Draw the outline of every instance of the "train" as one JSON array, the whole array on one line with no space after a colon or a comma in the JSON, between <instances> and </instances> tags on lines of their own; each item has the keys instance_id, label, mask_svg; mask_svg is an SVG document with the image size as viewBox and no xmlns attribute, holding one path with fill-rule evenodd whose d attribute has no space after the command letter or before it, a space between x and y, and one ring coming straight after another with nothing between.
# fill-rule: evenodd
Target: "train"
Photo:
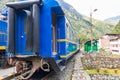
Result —
<instances>
[{"instance_id":1,"label":"train","mask_svg":"<svg viewBox=\"0 0 120 80\"><path fill-rule=\"evenodd\" d=\"M6 49L7 43L7 21L5 13L4 14L2 9L0 16L0 68L5 68L5 67L7 63L7 53Z\"/></svg>"},{"instance_id":2,"label":"train","mask_svg":"<svg viewBox=\"0 0 120 80\"><path fill-rule=\"evenodd\" d=\"M8 30L7 20L8 10L6 6L4 6L2 10L0 12L0 68L3 68L1 69L8 67L9 61L11 60L9 60L11 56L12 55L8 53L7 50L7 44L8 38L7 40L8 35L8 31L7 28ZM22 0L17 0L20 1Z\"/></svg>"},{"instance_id":3,"label":"train","mask_svg":"<svg viewBox=\"0 0 120 80\"><path fill-rule=\"evenodd\" d=\"M6 53L7 39L7 22L3 20L0 20L0 68L5 68L5 63L6 65L5 61L7 58L6 57Z\"/></svg>"},{"instance_id":4,"label":"train","mask_svg":"<svg viewBox=\"0 0 120 80\"><path fill-rule=\"evenodd\" d=\"M29 1L25 1L11 2L6 4L6 5L8 8L8 52L14 55L12 58L12 60L10 61L16 68L16 72L19 73L26 72L24 71L30 70L29 75L25 77L22 77L22 79L26 79L30 78L33 73L38 69L41 68L43 71L48 72L52 70L53 70L56 72L62 71L65 67L65 64L67 60L71 57L77 52L79 51L80 47L80 39L78 39L70 23L65 15L65 14L62 8L58 2L57 0L31 0Z\"/></svg>"}]
</instances>

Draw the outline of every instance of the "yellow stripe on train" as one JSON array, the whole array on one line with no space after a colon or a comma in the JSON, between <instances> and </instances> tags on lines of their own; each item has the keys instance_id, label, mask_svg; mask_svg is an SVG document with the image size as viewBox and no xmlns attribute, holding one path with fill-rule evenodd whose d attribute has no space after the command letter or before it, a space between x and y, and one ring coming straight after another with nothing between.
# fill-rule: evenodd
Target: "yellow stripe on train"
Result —
<instances>
[{"instance_id":1,"label":"yellow stripe on train","mask_svg":"<svg viewBox=\"0 0 120 80\"><path fill-rule=\"evenodd\" d=\"M6 46L0 46L0 50L6 50Z\"/></svg>"},{"instance_id":2,"label":"yellow stripe on train","mask_svg":"<svg viewBox=\"0 0 120 80\"><path fill-rule=\"evenodd\" d=\"M76 50L66 55L60 55L60 58L67 58L71 56L72 54L76 53L79 49Z\"/></svg>"},{"instance_id":3,"label":"yellow stripe on train","mask_svg":"<svg viewBox=\"0 0 120 80\"><path fill-rule=\"evenodd\" d=\"M59 39L56 41L61 42L69 42L74 44L78 44L78 43L65 39Z\"/></svg>"}]
</instances>

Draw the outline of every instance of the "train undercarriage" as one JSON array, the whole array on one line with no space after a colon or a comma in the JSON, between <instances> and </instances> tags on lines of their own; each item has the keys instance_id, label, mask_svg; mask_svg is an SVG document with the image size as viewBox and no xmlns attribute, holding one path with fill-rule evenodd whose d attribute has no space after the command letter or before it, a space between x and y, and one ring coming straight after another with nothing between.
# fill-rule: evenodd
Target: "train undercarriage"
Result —
<instances>
[{"instance_id":1,"label":"train undercarriage","mask_svg":"<svg viewBox=\"0 0 120 80\"><path fill-rule=\"evenodd\" d=\"M5 50L1 50L0 53L0 68L6 68L7 63L7 59L5 53L7 52Z\"/></svg>"},{"instance_id":2,"label":"train undercarriage","mask_svg":"<svg viewBox=\"0 0 120 80\"><path fill-rule=\"evenodd\" d=\"M26 56L22 57L24 56L17 56L13 58L13 60L12 65L16 65L15 66L16 73L22 74L23 73L29 71L27 74L27 76L21 76L21 78L22 80L26 80L30 78L35 72L36 70L40 69L46 72L50 72L51 71L49 62L45 59L43 58L41 58L37 56L28 56L30 57Z\"/></svg>"}]
</instances>

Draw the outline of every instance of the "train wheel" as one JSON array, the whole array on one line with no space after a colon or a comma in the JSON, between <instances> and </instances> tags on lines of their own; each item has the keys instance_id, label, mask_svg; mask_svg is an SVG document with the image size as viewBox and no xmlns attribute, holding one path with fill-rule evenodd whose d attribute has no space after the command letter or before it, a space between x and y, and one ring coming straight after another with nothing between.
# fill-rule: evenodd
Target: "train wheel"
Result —
<instances>
[{"instance_id":1,"label":"train wheel","mask_svg":"<svg viewBox=\"0 0 120 80\"><path fill-rule=\"evenodd\" d=\"M16 69L16 72L19 73L23 72L23 66L21 61L17 61L15 65Z\"/></svg>"},{"instance_id":2,"label":"train wheel","mask_svg":"<svg viewBox=\"0 0 120 80\"><path fill-rule=\"evenodd\" d=\"M28 80L36 71L37 70L40 68L40 60L34 59L32 62L32 69L31 67L30 71L28 71L27 75L22 75L20 78L23 80Z\"/></svg>"}]
</instances>

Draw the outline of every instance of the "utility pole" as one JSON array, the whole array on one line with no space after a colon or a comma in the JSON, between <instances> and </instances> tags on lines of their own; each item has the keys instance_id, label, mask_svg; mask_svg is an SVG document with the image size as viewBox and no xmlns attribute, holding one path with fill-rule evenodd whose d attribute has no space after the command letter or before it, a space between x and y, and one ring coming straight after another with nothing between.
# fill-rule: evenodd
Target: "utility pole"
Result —
<instances>
[{"instance_id":1,"label":"utility pole","mask_svg":"<svg viewBox=\"0 0 120 80\"><path fill-rule=\"evenodd\" d=\"M93 33L92 28L93 27L92 24L92 18L93 12L96 12L98 10L96 9L92 10L94 11L90 10L90 27L91 39L91 51L93 50L92 46L93 48L92 42L93 38L92 33Z\"/></svg>"}]
</instances>

